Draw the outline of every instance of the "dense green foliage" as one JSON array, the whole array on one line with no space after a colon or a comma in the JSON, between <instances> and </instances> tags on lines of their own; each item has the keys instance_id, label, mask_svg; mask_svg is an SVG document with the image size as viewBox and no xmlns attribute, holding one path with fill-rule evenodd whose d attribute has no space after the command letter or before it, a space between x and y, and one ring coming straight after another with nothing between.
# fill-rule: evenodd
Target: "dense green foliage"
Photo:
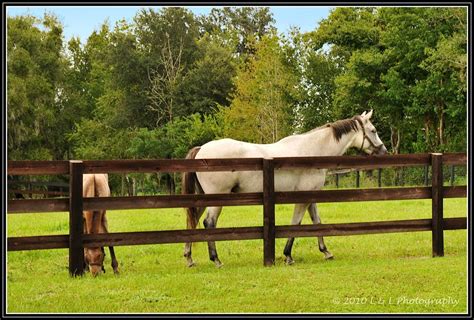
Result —
<instances>
[{"instance_id":1,"label":"dense green foliage","mask_svg":"<svg viewBox=\"0 0 474 320\"><path fill-rule=\"evenodd\" d=\"M233 7L213 9L208 16L197 16L186 8L172 7L157 11L144 9L138 12L132 22L118 21L111 30L107 21L86 39L73 38L65 44L61 24L54 16L47 15L42 19L26 16L8 17L8 96L8 160L112 159L127 158L182 158L189 148L217 138L228 137L259 143L266 143L371 109L375 110L374 122L388 149L395 153L447 151L466 151L466 123L467 17L465 9L452 7L336 8L313 32L303 33L294 28L287 34L277 34L270 8Z\"/></svg>"},{"instance_id":2,"label":"dense green foliage","mask_svg":"<svg viewBox=\"0 0 474 320\"><path fill-rule=\"evenodd\" d=\"M349 116L361 109L373 108L385 130L379 130L382 134L382 140L390 142L393 152L459 151L465 150L466 140L466 96L467 92L466 79L467 47L466 38L467 18L466 11L461 8L341 8L334 11L310 36L319 48L328 43L332 45L331 52L344 70L335 80L335 89L333 106L341 117Z\"/></svg>"}]
</instances>

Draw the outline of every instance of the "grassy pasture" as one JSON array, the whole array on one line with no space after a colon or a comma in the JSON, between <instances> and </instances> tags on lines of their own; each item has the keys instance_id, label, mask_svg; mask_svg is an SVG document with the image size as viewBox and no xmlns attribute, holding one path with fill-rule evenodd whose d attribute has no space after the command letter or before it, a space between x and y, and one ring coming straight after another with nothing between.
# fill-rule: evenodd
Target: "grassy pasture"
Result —
<instances>
[{"instance_id":1,"label":"grassy pasture","mask_svg":"<svg viewBox=\"0 0 474 320\"><path fill-rule=\"evenodd\" d=\"M263 267L262 240L217 242L217 250L225 267L218 269L208 260L207 245L201 242L194 245L193 252L197 267L187 268L182 254L183 244L173 244L115 247L121 275L113 276L108 249L106 259L106 273L94 279L89 275L74 279L68 276L68 260L67 249L9 252L7 256L7 313L220 313L373 313L429 313L434 312L465 313L467 308L467 232L463 230L445 231L445 258L431 258L431 232L419 232L339 237L325 237L326 244L336 259L326 262L317 248L317 240L313 238L298 238L293 248L294 266L285 266L283 257L284 239L276 239L276 266L268 268ZM407 201L393 201L319 204L318 208L324 223L333 223L431 218L431 200L411 200ZM111 232L185 229L185 215L182 209L108 211L109 227ZM63 234L68 232L68 213L44 213L7 215L8 236ZM257 206L225 208L218 222L219 227L262 225L262 208ZM466 216L466 199L444 199L445 217ZM277 206L276 225L289 225L293 209L291 205ZM311 224L309 216L305 216L302 224Z\"/></svg>"}]
</instances>

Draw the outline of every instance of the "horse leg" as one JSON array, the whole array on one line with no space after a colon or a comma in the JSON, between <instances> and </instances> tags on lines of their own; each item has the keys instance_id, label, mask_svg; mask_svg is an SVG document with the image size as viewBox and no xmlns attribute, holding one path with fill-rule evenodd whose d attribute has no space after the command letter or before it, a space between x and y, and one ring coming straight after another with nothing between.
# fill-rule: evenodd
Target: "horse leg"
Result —
<instances>
[{"instance_id":1,"label":"horse leg","mask_svg":"<svg viewBox=\"0 0 474 320\"><path fill-rule=\"evenodd\" d=\"M184 255L184 256L187 260L187 265L188 267L192 267L196 265L195 264L192 258L192 242L188 242L185 244ZM198 223L202 215L205 210L205 208L196 208L197 212L197 217L196 221L197 221L196 226L197 228L197 223Z\"/></svg>"},{"instance_id":2,"label":"horse leg","mask_svg":"<svg viewBox=\"0 0 474 320\"><path fill-rule=\"evenodd\" d=\"M86 251L84 247L84 262L83 264L84 268L84 272L90 272L90 268L88 263L87 260L86 255ZM88 234L87 223L86 215L84 211L83 216L83 234Z\"/></svg>"},{"instance_id":3,"label":"horse leg","mask_svg":"<svg viewBox=\"0 0 474 320\"><path fill-rule=\"evenodd\" d=\"M106 254L105 253L104 247L101 247L101 250L104 256L104 259ZM103 264L102 265L102 272L105 273L106 273L106 271Z\"/></svg>"},{"instance_id":4,"label":"horse leg","mask_svg":"<svg viewBox=\"0 0 474 320\"><path fill-rule=\"evenodd\" d=\"M302 220L308 204L296 204L294 210L293 218L292 219L291 224L294 225L300 225ZM294 238L288 238L286 245L284 249L284 254L286 257L285 262L288 266L289 265L293 264L294 262L293 258L291 257L291 253L294 241Z\"/></svg>"},{"instance_id":5,"label":"horse leg","mask_svg":"<svg viewBox=\"0 0 474 320\"><path fill-rule=\"evenodd\" d=\"M208 210L206 218L203 222L205 228L208 229L212 229L216 227L217 221L218 218L222 209L222 207L209 207ZM219 259L214 241L209 241L208 244L209 256L211 261L213 261L218 268L222 267L223 265Z\"/></svg>"},{"instance_id":6,"label":"horse leg","mask_svg":"<svg viewBox=\"0 0 474 320\"><path fill-rule=\"evenodd\" d=\"M116 258L113 246L109 246L109 250L111 257L112 262L111 263L112 269L113 267L114 274L118 274L119 273L118 268L118 262ZM102 216L102 221L101 225L103 230L103 233L108 233L108 224L107 219L105 213Z\"/></svg>"},{"instance_id":7,"label":"horse leg","mask_svg":"<svg viewBox=\"0 0 474 320\"><path fill-rule=\"evenodd\" d=\"M119 274L118 266L118 262L115 255L114 248L113 246L109 246L109 253L110 251L112 261L111 265L114 271L114 274Z\"/></svg>"},{"instance_id":8,"label":"horse leg","mask_svg":"<svg viewBox=\"0 0 474 320\"><path fill-rule=\"evenodd\" d=\"M308 210L309 213L313 224L321 224L321 221L317 211L316 203L313 203L309 205ZM318 243L319 249L324 255L326 260L327 259L332 259L333 257L332 253L329 252L324 242L323 236L319 236L321 237L318 237Z\"/></svg>"},{"instance_id":9,"label":"horse leg","mask_svg":"<svg viewBox=\"0 0 474 320\"><path fill-rule=\"evenodd\" d=\"M88 263L84 261L83 265L84 271L85 272L89 272L90 270Z\"/></svg>"}]
</instances>

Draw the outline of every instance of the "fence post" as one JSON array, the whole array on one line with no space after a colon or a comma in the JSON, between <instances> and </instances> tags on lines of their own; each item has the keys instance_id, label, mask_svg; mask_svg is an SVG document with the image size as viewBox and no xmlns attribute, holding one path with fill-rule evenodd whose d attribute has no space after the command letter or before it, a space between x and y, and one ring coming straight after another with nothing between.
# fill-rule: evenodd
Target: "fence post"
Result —
<instances>
[{"instance_id":1,"label":"fence post","mask_svg":"<svg viewBox=\"0 0 474 320\"><path fill-rule=\"evenodd\" d=\"M263 227L264 258L264 266L272 266L275 262L275 205L274 182L274 166L273 159L263 158L263 208L264 212Z\"/></svg>"},{"instance_id":2,"label":"fence post","mask_svg":"<svg viewBox=\"0 0 474 320\"><path fill-rule=\"evenodd\" d=\"M360 172L358 169L356 172L356 188L360 188Z\"/></svg>"},{"instance_id":3,"label":"fence post","mask_svg":"<svg viewBox=\"0 0 474 320\"><path fill-rule=\"evenodd\" d=\"M83 228L83 161L69 161L70 172L69 173L70 177L69 210L69 272L71 276L79 276L84 274L84 252L82 240Z\"/></svg>"},{"instance_id":4,"label":"fence post","mask_svg":"<svg viewBox=\"0 0 474 320\"><path fill-rule=\"evenodd\" d=\"M336 188L339 188L339 175L340 174L336 173Z\"/></svg>"},{"instance_id":5,"label":"fence post","mask_svg":"<svg viewBox=\"0 0 474 320\"><path fill-rule=\"evenodd\" d=\"M382 184L382 178L381 180L382 172L382 168L379 168L378 171L378 187L381 188Z\"/></svg>"},{"instance_id":6,"label":"fence post","mask_svg":"<svg viewBox=\"0 0 474 320\"><path fill-rule=\"evenodd\" d=\"M451 175L450 176L450 182L451 186L454 186L455 174L455 169L454 165L451 165L450 170Z\"/></svg>"},{"instance_id":7,"label":"fence post","mask_svg":"<svg viewBox=\"0 0 474 320\"><path fill-rule=\"evenodd\" d=\"M400 170L400 182L399 180L400 186L404 186L404 177L405 167L401 167Z\"/></svg>"},{"instance_id":8,"label":"fence post","mask_svg":"<svg viewBox=\"0 0 474 320\"><path fill-rule=\"evenodd\" d=\"M424 182L425 186L428 186L428 166L425 166L424 169Z\"/></svg>"},{"instance_id":9,"label":"fence post","mask_svg":"<svg viewBox=\"0 0 474 320\"><path fill-rule=\"evenodd\" d=\"M442 153L431 153L432 179L432 257L438 257L444 256L444 245L443 222L443 184L442 161Z\"/></svg>"}]
</instances>

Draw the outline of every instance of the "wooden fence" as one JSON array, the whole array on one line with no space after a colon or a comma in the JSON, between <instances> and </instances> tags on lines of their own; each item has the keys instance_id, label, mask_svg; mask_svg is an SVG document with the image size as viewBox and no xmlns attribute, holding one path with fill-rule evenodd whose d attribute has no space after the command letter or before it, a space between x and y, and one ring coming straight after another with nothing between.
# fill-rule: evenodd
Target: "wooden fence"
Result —
<instances>
[{"instance_id":1,"label":"wooden fence","mask_svg":"<svg viewBox=\"0 0 474 320\"><path fill-rule=\"evenodd\" d=\"M442 171L443 165L466 165L466 154L453 153L449 154L422 154L389 155L364 157L358 156L279 158L269 159L256 158L236 159L146 160L80 161L8 161L8 175L30 175L65 174L70 176L69 198L49 199L8 200L8 214L69 211L70 234L60 235L17 237L8 237L8 251L65 248L69 248L69 272L74 275L83 275L83 247L90 247L209 241L263 239L264 265L273 265L275 260L275 238L354 235L380 233L426 231L432 231L432 256L444 256L443 230L467 229L467 217L443 218L443 198L466 197L467 186L443 186ZM263 171L263 192L238 194L172 195L121 197L82 198L82 178L84 173L167 172L221 171L240 171ZM114 233L87 235L83 234L82 210L107 209L171 208L198 206L238 206L242 205L263 205L263 226L230 228ZM432 186L418 187L280 192L274 190L274 170L311 167L315 168L338 169L348 168L369 169L387 167L428 166L432 167ZM290 226L275 226L275 204L365 201L384 200L403 200L408 199L432 199L432 219L426 219Z\"/></svg>"},{"instance_id":2,"label":"wooden fence","mask_svg":"<svg viewBox=\"0 0 474 320\"><path fill-rule=\"evenodd\" d=\"M42 195L44 199L44 197L69 196L69 183L60 182L20 181L14 181L8 180L8 192L14 195L16 199L22 198L22 199L26 198L25 195L29 195L29 198L33 198L33 195Z\"/></svg>"},{"instance_id":3,"label":"wooden fence","mask_svg":"<svg viewBox=\"0 0 474 320\"><path fill-rule=\"evenodd\" d=\"M356 169L345 169L343 170L339 170L328 172L328 176L334 176L335 184L336 188L340 188L340 182L339 184L340 177L346 175L350 173L355 172L355 180L354 184L356 188L361 188L361 179L360 170ZM450 185L453 186L455 182L455 165L450 165L449 172L449 177ZM425 165L423 172L423 177L424 185L427 186L429 185L429 166ZM402 166L400 173L399 180L396 180L395 185L398 186L404 186L404 171ZM377 184L380 189L382 186L382 170L380 167L377 171ZM326 179L326 183L329 181Z\"/></svg>"}]
</instances>

